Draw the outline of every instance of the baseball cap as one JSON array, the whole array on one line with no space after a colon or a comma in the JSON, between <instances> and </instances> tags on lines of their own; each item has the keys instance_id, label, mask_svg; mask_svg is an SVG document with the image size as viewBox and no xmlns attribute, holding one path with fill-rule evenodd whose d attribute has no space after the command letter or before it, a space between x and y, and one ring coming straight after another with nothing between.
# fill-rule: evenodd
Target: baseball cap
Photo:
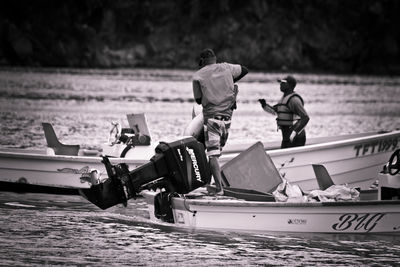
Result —
<instances>
[{"instance_id":1,"label":"baseball cap","mask_svg":"<svg viewBox=\"0 0 400 267\"><path fill-rule=\"evenodd\" d=\"M281 83L289 83L287 84L291 85L294 89L297 83L296 80L293 76L287 75L289 76L287 76L283 79L278 79L277 81Z\"/></svg>"}]
</instances>

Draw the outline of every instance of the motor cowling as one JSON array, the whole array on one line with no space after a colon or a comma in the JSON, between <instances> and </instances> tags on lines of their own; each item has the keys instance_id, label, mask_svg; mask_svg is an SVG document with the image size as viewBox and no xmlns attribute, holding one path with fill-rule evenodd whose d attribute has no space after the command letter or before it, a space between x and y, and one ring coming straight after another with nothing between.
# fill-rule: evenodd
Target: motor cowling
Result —
<instances>
[{"instance_id":1,"label":"motor cowling","mask_svg":"<svg viewBox=\"0 0 400 267\"><path fill-rule=\"evenodd\" d=\"M210 182L211 176L206 155L205 154L204 146L192 137L189 137L170 143L161 142L155 149L155 155L151 158L149 162L131 171L125 163L112 165L107 157L104 157L102 162L105 164L109 179L97 185L92 185L90 189L80 189L81 195L102 209L106 209L117 204L122 203L126 204L127 200L136 196L136 194L145 189L153 189L162 188L171 193L186 194Z\"/></svg>"}]
</instances>

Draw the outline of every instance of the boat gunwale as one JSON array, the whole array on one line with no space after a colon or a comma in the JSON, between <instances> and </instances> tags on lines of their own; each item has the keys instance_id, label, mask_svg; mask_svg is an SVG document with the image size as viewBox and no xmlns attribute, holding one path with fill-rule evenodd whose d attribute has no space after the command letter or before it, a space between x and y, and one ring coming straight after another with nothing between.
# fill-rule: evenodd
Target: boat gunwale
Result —
<instances>
[{"instance_id":1,"label":"boat gunwale","mask_svg":"<svg viewBox=\"0 0 400 267\"><path fill-rule=\"evenodd\" d=\"M306 147L317 144L323 143L334 142L343 140L347 140L357 138L367 137L381 134L393 132L394 131L373 131L375 132L357 133L353 133L334 136L330 136L314 137L307 138ZM230 154L235 153L239 153L252 144L245 142L236 142L232 141L227 144L222 152L222 156L224 153ZM280 139L273 141L261 141L266 150L270 151L280 149L281 143Z\"/></svg>"},{"instance_id":2,"label":"boat gunwale","mask_svg":"<svg viewBox=\"0 0 400 267\"><path fill-rule=\"evenodd\" d=\"M400 138L400 130L391 131L382 133L377 133L373 135L369 135L353 138L334 141L325 142L312 144L299 147L295 147L282 149L281 148L269 150L265 151L271 156L279 156L287 154L289 151L293 153L298 153L314 151L319 151L317 150L336 148L350 145L350 144L358 142L362 142L362 143L375 140L398 135L398 138ZM221 154L221 160L228 161L232 158L236 157L240 153Z\"/></svg>"},{"instance_id":3,"label":"boat gunwale","mask_svg":"<svg viewBox=\"0 0 400 267\"><path fill-rule=\"evenodd\" d=\"M180 198L174 197L173 200L179 202L184 202L184 205L204 206L208 206L235 207L281 207L279 208L288 207L286 208L295 207L343 207L372 206L377 206L400 205L400 200L373 200L351 201L343 201L321 202L273 202L251 201L242 200L238 199L222 200L212 200L202 199L204 200L196 199Z\"/></svg>"},{"instance_id":4,"label":"boat gunwale","mask_svg":"<svg viewBox=\"0 0 400 267\"><path fill-rule=\"evenodd\" d=\"M279 148L268 150L267 146L268 153L273 153L274 156L278 156L282 153L286 153L289 149L295 153L299 151L300 152L306 148L308 150L318 150L322 148L330 148L337 145L341 145L357 141L369 140L371 139L384 137L394 135L400 135L400 130L392 130L394 131L382 132L374 132L353 134L341 135L339 136L315 137L315 139L319 138L318 142L313 142L304 146L300 147L296 147L283 149ZM39 156L59 158L66 158L70 159L75 158L81 159L100 158L99 156L81 155L74 156L64 155L46 155L45 150L39 149L27 149L5 148L0 148L0 156L13 155L17 156L18 155ZM227 150L230 152L226 152L225 157L230 157L239 153L235 151L236 149L232 151ZM324 139L337 139L339 140L324 142ZM244 145L248 145L247 144L233 144L233 146ZM116 158L119 159L130 159L128 158ZM262 142L263 144L267 144L269 142ZM224 156L224 152L222 156Z\"/></svg>"},{"instance_id":5,"label":"boat gunwale","mask_svg":"<svg viewBox=\"0 0 400 267\"><path fill-rule=\"evenodd\" d=\"M313 144L308 146L295 147L291 148L287 148L286 151L290 149L292 151L295 153L304 149L304 148L308 148L311 151L318 150L335 147L338 146L343 146L348 145L352 143L359 142L363 142L372 141L376 139L379 139L387 137L394 136L398 135L400 139L400 130L394 130L396 131L392 131L383 133L377 133L377 134L365 137L365 136L355 138L339 140L340 141L332 141L330 142ZM267 152L269 153L273 153L275 157L282 153L282 149L278 149L276 150L271 150ZM395 150L394 148L393 151Z\"/></svg>"},{"instance_id":6,"label":"boat gunwale","mask_svg":"<svg viewBox=\"0 0 400 267\"><path fill-rule=\"evenodd\" d=\"M101 163L102 157L98 156L92 157L94 156L82 156L60 155L55 155L39 154L15 152L6 152L0 151L0 158L21 158L22 160L29 159L42 159L55 161L88 162L96 162ZM124 163L128 163L143 164L148 162L149 160L130 158L109 157L111 162Z\"/></svg>"}]
</instances>

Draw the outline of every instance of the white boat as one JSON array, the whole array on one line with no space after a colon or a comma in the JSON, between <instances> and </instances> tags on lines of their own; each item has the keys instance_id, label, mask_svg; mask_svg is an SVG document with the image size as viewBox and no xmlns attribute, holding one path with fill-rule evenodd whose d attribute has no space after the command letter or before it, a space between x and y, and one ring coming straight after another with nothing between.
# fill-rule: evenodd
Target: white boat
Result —
<instances>
[{"instance_id":1,"label":"white boat","mask_svg":"<svg viewBox=\"0 0 400 267\"><path fill-rule=\"evenodd\" d=\"M45 151L15 150L9 149L0 151L0 180L1 190L41 192L57 193L55 192L77 194L76 188L89 188L90 184L86 181L90 180L90 175L95 175L102 174L101 178L107 178L104 166L102 162L102 158L98 156L47 155ZM116 163L125 162L132 168L138 167L148 161L136 158L112 158L111 161ZM92 171L97 171L97 173L92 173Z\"/></svg>"},{"instance_id":2,"label":"white boat","mask_svg":"<svg viewBox=\"0 0 400 267\"><path fill-rule=\"evenodd\" d=\"M213 198L203 199L196 199L173 197L171 201L174 221L173 225L190 229L237 231L266 232L302 232L325 233L395 233L400 234L400 200L367 201L349 202L284 203L271 202L248 201L237 199L217 199ZM155 192L146 191L141 193L145 197L149 208L150 219L155 222L162 222L155 216L154 203Z\"/></svg>"},{"instance_id":3,"label":"white boat","mask_svg":"<svg viewBox=\"0 0 400 267\"><path fill-rule=\"evenodd\" d=\"M377 189L361 190L357 198L353 200L326 202L304 202L304 194L299 191L300 199L296 198L290 202L275 202L275 197L271 193L282 180L277 170L273 165L269 156L264 157L262 148L259 152L257 144L250 149L237 156L237 164L242 165L248 159L252 160L251 153L260 161L249 163L246 167L252 171L228 176L228 182L237 176L246 183L255 185L259 191L237 188L225 187L225 195L234 197L214 197L203 194L194 191L185 195L175 195L168 200L157 198L160 192L148 191L141 192L148 204L150 219L156 222L168 222L176 226L191 229L222 230L229 231L274 232L301 232L324 233L383 233L400 234L400 173L400 149L394 152L385 166L385 173L380 173L374 177L378 182ZM324 166L315 164L311 166L317 181L315 188L326 189L332 189L335 184ZM257 176L258 170L264 171L263 181L254 181L253 177L246 177L245 175ZM160 205L164 200L166 208ZM290 191L288 183L285 189ZM268 192L262 190L268 186ZM159 205L156 209L155 202Z\"/></svg>"},{"instance_id":4,"label":"white boat","mask_svg":"<svg viewBox=\"0 0 400 267\"><path fill-rule=\"evenodd\" d=\"M383 233L400 234L400 154L400 149L395 151L386 165L386 170L375 178L379 180L377 189L362 191L342 186L332 194L332 202L316 202L311 191L308 195L299 191L300 200L292 198L291 202L275 202L277 187L283 181L268 155L258 143L238 156L239 160L251 158L253 154L260 158L260 162L253 162L247 166L257 176L260 169L268 179L269 192L246 190L228 187L224 188L225 194L233 197L207 195L203 186L211 180L204 151L192 138L172 143L159 152L156 160L137 169L131 170L126 169L123 164L113 165L106 163L111 178L103 183L81 190L83 196L103 210L120 203L125 203L139 192L145 197L151 220L189 229L262 232L301 232L324 233ZM328 190L336 186L322 165L314 165L319 188ZM293 189L289 189L289 184L285 184L283 191L289 196ZM241 177L250 184L257 182L251 177ZM346 196L344 188L353 193ZM318 194L328 192L320 190ZM326 201L323 197L320 201Z\"/></svg>"},{"instance_id":5,"label":"white boat","mask_svg":"<svg viewBox=\"0 0 400 267\"><path fill-rule=\"evenodd\" d=\"M61 143L58 139L50 123L43 123L43 126L48 147L42 150L36 149L10 149L4 148L0 150L0 189L4 191L13 191L51 193L70 194L78 194L77 188L90 188L90 183L88 183L94 176L98 179L107 179L107 174L102 159L101 154L105 154L110 156L112 162L117 163L124 162L128 164L130 168L135 168L147 162L154 154L154 144L149 145L149 140L143 132L149 135L144 114L127 114L128 120L137 131L129 136L137 141L135 146L129 146L124 143L117 142L121 135L122 130L119 123L113 123L108 142L102 144L103 152L79 149L79 145L66 145ZM141 137L145 137L144 140L145 145L138 144ZM119 157L123 153L128 157Z\"/></svg>"},{"instance_id":6,"label":"white boat","mask_svg":"<svg viewBox=\"0 0 400 267\"><path fill-rule=\"evenodd\" d=\"M374 182L376 173L394 150L400 146L400 130L386 133L366 133L331 137L309 138L306 146L294 148L280 149L278 142L264 142L264 147L283 176L292 183L296 183L306 190L316 188L316 180L310 164L324 164L331 174L335 183L346 183L364 188L368 187ZM30 191L28 187L32 189L45 191L52 188L71 189L84 188L89 188L89 184L84 182L93 171L97 169L97 175L101 175L101 179L106 179L107 175L99 152L82 150L76 155L55 155L54 149L50 148L46 150L0 149L0 185L2 190L15 190ZM157 144L153 142L149 145L138 145L126 151L127 145L123 143L103 146L103 154L112 156L111 161L117 163L126 162L130 168L135 168L147 162L154 154L154 150ZM224 150L220 160L225 172L229 171L229 162L240 153L253 144L244 142L239 144L228 144ZM150 136L144 115L140 113L140 117L128 118L131 128L142 129L133 134L138 140L145 132L144 136Z\"/></svg>"}]
</instances>

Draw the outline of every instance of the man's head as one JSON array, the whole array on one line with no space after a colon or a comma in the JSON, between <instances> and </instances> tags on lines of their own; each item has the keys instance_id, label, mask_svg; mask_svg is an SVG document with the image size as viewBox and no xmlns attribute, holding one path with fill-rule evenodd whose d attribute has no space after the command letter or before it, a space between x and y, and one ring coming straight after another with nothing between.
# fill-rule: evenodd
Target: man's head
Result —
<instances>
[{"instance_id":1,"label":"man's head","mask_svg":"<svg viewBox=\"0 0 400 267\"><path fill-rule=\"evenodd\" d=\"M290 76L286 76L284 79L280 79L276 80L280 83L280 90L285 93L290 92L292 92L296 86L297 83L295 78L294 77L289 75Z\"/></svg>"},{"instance_id":2,"label":"man's head","mask_svg":"<svg viewBox=\"0 0 400 267\"><path fill-rule=\"evenodd\" d=\"M209 48L207 48L200 52L199 67L201 68L207 65L211 64L216 63L216 58L215 54L213 50Z\"/></svg>"}]
</instances>

